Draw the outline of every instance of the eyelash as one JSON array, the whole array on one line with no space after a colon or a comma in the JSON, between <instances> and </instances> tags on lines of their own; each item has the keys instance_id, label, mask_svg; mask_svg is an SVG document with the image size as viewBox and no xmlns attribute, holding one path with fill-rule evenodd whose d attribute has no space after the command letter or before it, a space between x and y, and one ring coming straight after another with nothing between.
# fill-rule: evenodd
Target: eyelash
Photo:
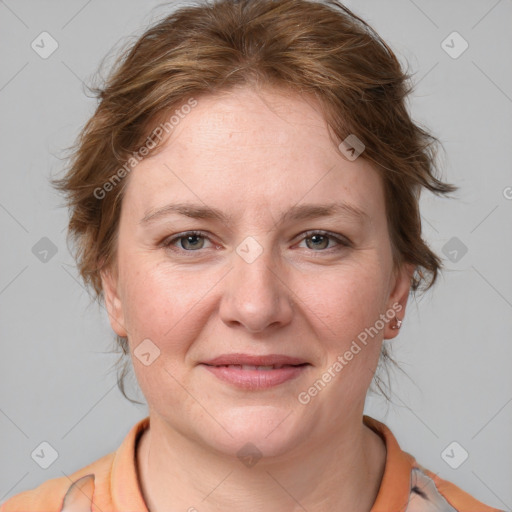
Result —
<instances>
[{"instance_id":1,"label":"eyelash","mask_svg":"<svg viewBox=\"0 0 512 512\"><path fill-rule=\"evenodd\" d=\"M315 235L318 235L326 237L335 241L339 245L336 247L332 247L316 251L312 249L311 251L315 253L330 253L333 251L339 251L345 248L351 247L352 243L347 239L341 238L337 235L328 231L320 230L307 231L302 234L303 236L300 241L302 241ZM181 248L173 248L172 245L182 239L192 236L198 236L211 241L205 232L195 230L184 232L170 238L165 239L161 244L161 246L174 252L187 253L191 253L200 252L201 249L193 250L188 250Z\"/></svg>"}]
</instances>

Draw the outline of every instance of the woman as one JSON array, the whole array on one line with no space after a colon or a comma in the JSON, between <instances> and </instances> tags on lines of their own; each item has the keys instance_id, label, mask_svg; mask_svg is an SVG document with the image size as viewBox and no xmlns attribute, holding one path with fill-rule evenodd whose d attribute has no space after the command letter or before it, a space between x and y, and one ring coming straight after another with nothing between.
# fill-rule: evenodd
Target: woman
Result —
<instances>
[{"instance_id":1,"label":"woman","mask_svg":"<svg viewBox=\"0 0 512 512\"><path fill-rule=\"evenodd\" d=\"M363 414L365 398L379 361L389 358L381 342L399 334L409 294L433 286L441 262L422 240L418 200L423 188L442 195L456 189L435 177L434 138L414 124L406 111L407 79L391 50L366 24L339 3L299 0L223 1L180 9L147 31L119 61L100 95L99 107L84 129L66 177L55 184L67 195L72 213L69 229L75 241L80 274L104 302L122 350L130 353L139 385L148 402L150 416L135 425L118 450L67 477L53 479L4 503L0 511L221 511L362 511L495 511L432 473L401 449L387 426Z\"/></svg>"}]
</instances>

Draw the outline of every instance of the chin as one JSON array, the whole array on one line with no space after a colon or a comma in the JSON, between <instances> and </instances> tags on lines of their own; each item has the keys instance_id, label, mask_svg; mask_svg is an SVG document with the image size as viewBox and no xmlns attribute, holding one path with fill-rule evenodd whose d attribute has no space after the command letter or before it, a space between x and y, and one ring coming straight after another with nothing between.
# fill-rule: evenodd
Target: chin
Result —
<instances>
[{"instance_id":1,"label":"chin","mask_svg":"<svg viewBox=\"0 0 512 512\"><path fill-rule=\"evenodd\" d=\"M220 434L213 439L209 438L208 444L223 453L240 457L246 452L255 451L254 455L272 457L283 455L299 445L308 437L304 427L304 421L300 421L297 414L290 408L273 406L256 406L246 405L222 411L218 419L227 430L215 429Z\"/></svg>"}]
</instances>

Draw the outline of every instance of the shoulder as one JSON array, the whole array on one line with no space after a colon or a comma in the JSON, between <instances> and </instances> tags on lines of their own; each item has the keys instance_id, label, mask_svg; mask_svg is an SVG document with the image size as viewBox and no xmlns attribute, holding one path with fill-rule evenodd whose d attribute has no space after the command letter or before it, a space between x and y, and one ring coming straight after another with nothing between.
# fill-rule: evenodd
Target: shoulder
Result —
<instances>
[{"instance_id":1,"label":"shoulder","mask_svg":"<svg viewBox=\"0 0 512 512\"><path fill-rule=\"evenodd\" d=\"M384 423L365 415L363 418L364 424L380 435L386 446L386 462L379 492L371 512L388 512L392 510L400 510L404 512L503 512L482 503L452 483L442 479L418 463L411 454L401 449L397 440L391 431Z\"/></svg>"},{"instance_id":2,"label":"shoulder","mask_svg":"<svg viewBox=\"0 0 512 512\"><path fill-rule=\"evenodd\" d=\"M70 475L47 480L36 488L19 493L0 505L0 512L58 512L70 510L70 503L73 510L89 510L93 492L96 498L99 494L108 495L109 478L115 453L114 451Z\"/></svg>"},{"instance_id":3,"label":"shoulder","mask_svg":"<svg viewBox=\"0 0 512 512\"><path fill-rule=\"evenodd\" d=\"M432 472L422 466L415 461L411 471L411 490L408 505L405 512L428 512L432 511L453 512L504 512L488 506L479 501L452 483L442 479Z\"/></svg>"},{"instance_id":4,"label":"shoulder","mask_svg":"<svg viewBox=\"0 0 512 512\"><path fill-rule=\"evenodd\" d=\"M133 425L117 450L104 456L70 475L48 480L36 488L21 493L11 498L0 506L0 512L90 512L93 503L96 511L109 512L115 510L146 510L145 505L138 485L136 463L136 451L137 443L141 433L149 427L149 416Z\"/></svg>"}]
</instances>

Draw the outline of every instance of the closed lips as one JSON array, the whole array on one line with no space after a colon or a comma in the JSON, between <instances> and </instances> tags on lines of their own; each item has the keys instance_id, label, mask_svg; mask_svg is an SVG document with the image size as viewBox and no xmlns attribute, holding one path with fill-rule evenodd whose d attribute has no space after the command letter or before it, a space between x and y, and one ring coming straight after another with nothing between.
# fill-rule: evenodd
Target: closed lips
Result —
<instances>
[{"instance_id":1,"label":"closed lips","mask_svg":"<svg viewBox=\"0 0 512 512\"><path fill-rule=\"evenodd\" d=\"M279 369L283 367L301 366L310 364L305 359L283 355L276 354L262 355L253 355L238 353L221 355L201 363L209 366L226 367L235 367L243 369Z\"/></svg>"},{"instance_id":2,"label":"closed lips","mask_svg":"<svg viewBox=\"0 0 512 512\"><path fill-rule=\"evenodd\" d=\"M271 354L262 356L245 354L224 354L201 364L202 366L220 380L230 385L246 391L259 392L291 381L302 375L310 364L303 359L276 354Z\"/></svg>"},{"instance_id":3,"label":"closed lips","mask_svg":"<svg viewBox=\"0 0 512 512\"><path fill-rule=\"evenodd\" d=\"M289 367L304 366L309 363L302 363L304 364L294 365L285 364L275 365L257 365L239 364L217 365L207 365L209 366L224 367L235 368L245 370L271 370L280 369L284 367Z\"/></svg>"}]
</instances>

